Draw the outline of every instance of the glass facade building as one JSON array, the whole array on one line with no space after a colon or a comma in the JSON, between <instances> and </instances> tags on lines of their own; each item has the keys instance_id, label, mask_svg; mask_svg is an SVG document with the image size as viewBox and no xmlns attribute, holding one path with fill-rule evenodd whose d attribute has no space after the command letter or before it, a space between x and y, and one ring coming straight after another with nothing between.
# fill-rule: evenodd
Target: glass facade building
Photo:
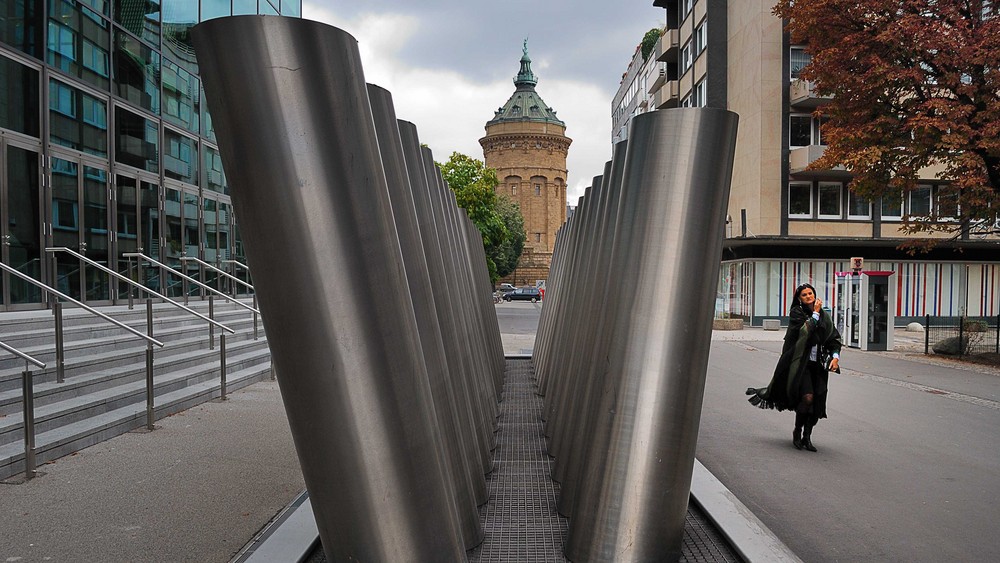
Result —
<instances>
[{"instance_id":1,"label":"glass facade building","mask_svg":"<svg viewBox=\"0 0 1000 563\"><path fill-rule=\"evenodd\" d=\"M214 286L214 276L181 257L196 257L228 271L246 273L226 260L243 261L243 251L230 199L233 188L226 180L190 37L190 29L200 21L222 16L252 14L301 17L301 0L0 0L0 246L2 262L75 298L94 303L114 303L120 298L109 276L64 253L46 253L46 247L67 247L124 274L129 268L123 253L140 252ZM0 280L0 310L45 307L39 290L5 272ZM198 287L147 267L142 282L169 295L201 295Z\"/></svg>"}]
</instances>

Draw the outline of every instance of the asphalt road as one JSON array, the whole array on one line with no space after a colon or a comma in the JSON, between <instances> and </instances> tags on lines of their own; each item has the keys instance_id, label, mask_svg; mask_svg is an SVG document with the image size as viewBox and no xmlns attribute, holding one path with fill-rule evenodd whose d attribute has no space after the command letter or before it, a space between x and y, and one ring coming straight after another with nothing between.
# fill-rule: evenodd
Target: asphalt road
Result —
<instances>
[{"instance_id":1,"label":"asphalt road","mask_svg":"<svg viewBox=\"0 0 1000 563\"><path fill-rule=\"evenodd\" d=\"M539 321L542 303L518 302L502 302L496 305L496 309L499 325L503 334L534 335Z\"/></svg>"},{"instance_id":2,"label":"asphalt road","mask_svg":"<svg viewBox=\"0 0 1000 563\"><path fill-rule=\"evenodd\" d=\"M792 413L759 410L746 403L745 388L766 385L778 356L779 342L713 341L697 455L698 459L803 560L808 562L869 561L928 562L997 560L1000 555L1000 504L1000 401L1000 373L981 368L964 369L907 358L902 355L846 350L842 361L843 375L832 374L828 411L830 418L820 422L812 436L819 453L800 452L791 446Z\"/></svg>"},{"instance_id":3,"label":"asphalt road","mask_svg":"<svg viewBox=\"0 0 1000 563\"><path fill-rule=\"evenodd\" d=\"M812 435L819 453L795 450L791 445L792 413L760 410L746 403L745 388L767 385L779 352L781 333L750 330L714 334L696 457L806 563L846 562L1000 561L1000 431L1000 370L946 361L930 361L918 354L864 352L846 348L842 358L843 374L832 376L827 419L821 421ZM504 334L524 334L535 331L539 312L532 304L501 304L496 311Z\"/></svg>"}]
</instances>

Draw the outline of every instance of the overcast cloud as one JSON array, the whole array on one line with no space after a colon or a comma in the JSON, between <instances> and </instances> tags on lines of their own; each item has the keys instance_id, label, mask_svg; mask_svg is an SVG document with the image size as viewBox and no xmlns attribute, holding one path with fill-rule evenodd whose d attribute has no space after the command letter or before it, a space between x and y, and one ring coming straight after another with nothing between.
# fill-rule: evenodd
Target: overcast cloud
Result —
<instances>
[{"instance_id":1,"label":"overcast cloud","mask_svg":"<svg viewBox=\"0 0 1000 563\"><path fill-rule=\"evenodd\" d=\"M445 160L454 150L482 160L482 150L477 141L485 134L485 124L514 91L513 78L518 71L522 40L527 36L532 68L539 80L536 90L567 125L567 135L573 139L568 158L568 200L572 206L595 175L601 174L610 154L611 103L623 73L645 31L663 25L664 9L652 7L652 0L510 0L503 2L464 0L304 0L302 17L340 27L358 39L366 80L392 92L398 118L415 122L422 142L430 146L439 162Z\"/></svg>"}]
</instances>

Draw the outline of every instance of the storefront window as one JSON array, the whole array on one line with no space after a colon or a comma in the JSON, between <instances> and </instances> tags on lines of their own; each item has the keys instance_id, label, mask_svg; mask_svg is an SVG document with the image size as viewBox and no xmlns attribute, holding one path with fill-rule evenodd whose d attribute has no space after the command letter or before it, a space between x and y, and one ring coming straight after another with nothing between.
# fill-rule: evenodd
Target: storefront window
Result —
<instances>
[{"instance_id":1,"label":"storefront window","mask_svg":"<svg viewBox=\"0 0 1000 563\"><path fill-rule=\"evenodd\" d=\"M0 56L0 127L12 130L35 137L40 136L39 113L39 77L38 72L5 57Z\"/></svg>"},{"instance_id":2,"label":"storefront window","mask_svg":"<svg viewBox=\"0 0 1000 563\"><path fill-rule=\"evenodd\" d=\"M138 115L119 107L115 111L116 123L116 161L140 169L155 173L159 173L159 141L157 124Z\"/></svg>"},{"instance_id":3,"label":"storefront window","mask_svg":"<svg viewBox=\"0 0 1000 563\"><path fill-rule=\"evenodd\" d=\"M52 79L49 84L50 106L50 141L54 144L67 147L107 158L107 103L65 83Z\"/></svg>"}]
</instances>

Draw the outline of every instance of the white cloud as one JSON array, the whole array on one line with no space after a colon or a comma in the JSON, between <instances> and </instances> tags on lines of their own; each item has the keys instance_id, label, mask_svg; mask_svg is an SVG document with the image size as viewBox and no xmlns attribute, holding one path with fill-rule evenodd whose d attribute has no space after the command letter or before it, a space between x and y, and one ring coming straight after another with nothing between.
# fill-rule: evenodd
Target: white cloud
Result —
<instances>
[{"instance_id":1,"label":"white cloud","mask_svg":"<svg viewBox=\"0 0 1000 563\"><path fill-rule=\"evenodd\" d=\"M433 150L437 161L444 161L454 150L480 159L484 156L478 141L485 133L485 124L514 91L512 80L517 71L516 60L512 60L507 79L484 82L476 82L455 71L437 68L422 68L401 62L399 55L421 27L418 17L392 13L362 13L351 19L344 18L327 8L304 3L304 17L336 26L352 34L358 41L366 80L392 92L397 117L415 123L422 142ZM610 158L610 99L597 85L567 80L546 80L542 74L537 91L567 125L567 135L573 139L568 158L568 203L574 206L594 176L603 172L604 162ZM537 71L551 66L552 62L542 56L532 67Z\"/></svg>"}]
</instances>

